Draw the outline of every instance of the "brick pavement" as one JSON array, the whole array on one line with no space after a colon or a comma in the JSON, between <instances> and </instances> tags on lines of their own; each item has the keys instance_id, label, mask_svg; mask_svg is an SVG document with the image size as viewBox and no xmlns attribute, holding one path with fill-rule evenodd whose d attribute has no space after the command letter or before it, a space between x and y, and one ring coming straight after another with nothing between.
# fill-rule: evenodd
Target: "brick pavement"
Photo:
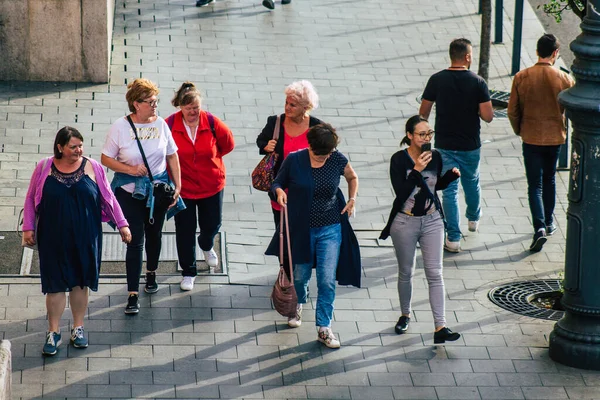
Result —
<instances>
[{"instance_id":1,"label":"brick pavement","mask_svg":"<svg viewBox=\"0 0 600 400\"><path fill-rule=\"evenodd\" d=\"M522 279L553 277L563 268L567 173L559 174L558 232L538 255L527 252L531 234L519 139L512 134L507 119L483 125L482 182L484 211L479 234L467 234L462 254L445 256L448 325L463 334L462 340L446 346L432 346L432 320L422 268L415 278L414 320L407 335L395 335L392 328L399 314L395 261L390 242L376 240L387 216L393 196L387 173L389 157L397 150L405 118L417 112L417 98L430 74L448 65L447 46L451 37L468 36L476 43L479 29L476 1L461 0L420 3L404 0L387 2L299 0L268 13L257 1L221 1L197 10L191 0L117 1L111 74L109 84L0 83L0 231L12 230L35 162L50 152L55 132L66 123L84 132L87 153L97 159L110 123L127 112L124 83L140 75L157 81L162 89L161 116L173 112L169 102L173 90L185 79L195 81L205 94L204 107L225 120L236 136L237 148L227 159L228 171L223 230L227 235L230 277L200 277L193 293L180 293L177 277L163 277L158 294L141 296L141 315L131 318L123 314L125 287L123 279L105 279L91 299L86 327L91 345L81 352L63 344L58 356L44 360L39 354L46 327L44 301L36 278L0 278L0 336L13 342L14 398L143 398L510 399L600 398L600 374L560 366L548 359L547 339L553 323L503 312L486 300L487 291L497 284ZM353 221L361 242L364 268L363 289L339 288L333 327L342 341L342 348L332 352L315 342L314 314L308 305L303 326L292 331L271 308L268 294L277 269L275 261L262 255L272 232L272 217L265 194L251 190L248 174L259 159L254 142L268 115L282 111L284 86L296 79L311 79L321 96L321 106L313 114L339 127L343 139L340 149L348 156L361 178L357 218ZM508 20L515 3L505 1L505 44L493 46L490 87L508 91L512 26ZM522 66L532 64L536 39L543 31L527 5ZM62 328L67 332L68 310Z\"/></svg>"}]
</instances>

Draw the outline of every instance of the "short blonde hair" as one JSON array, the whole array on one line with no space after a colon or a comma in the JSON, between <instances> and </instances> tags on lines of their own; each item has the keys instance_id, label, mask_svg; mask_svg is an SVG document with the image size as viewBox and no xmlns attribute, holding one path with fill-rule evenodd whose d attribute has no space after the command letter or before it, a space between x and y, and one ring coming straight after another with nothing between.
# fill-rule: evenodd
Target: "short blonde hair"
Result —
<instances>
[{"instance_id":1,"label":"short blonde hair","mask_svg":"<svg viewBox=\"0 0 600 400\"><path fill-rule=\"evenodd\" d=\"M127 88L126 99L128 103L129 110L134 114L136 110L133 104L136 101L142 101L154 95L158 95L159 91L158 87L151 81L145 78L139 78L128 84Z\"/></svg>"},{"instance_id":2,"label":"short blonde hair","mask_svg":"<svg viewBox=\"0 0 600 400\"><path fill-rule=\"evenodd\" d=\"M294 82L287 86L284 92L286 96L292 96L297 98L302 105L307 106L308 110L309 111L318 107L319 103L319 97L311 82L304 80Z\"/></svg>"}]
</instances>

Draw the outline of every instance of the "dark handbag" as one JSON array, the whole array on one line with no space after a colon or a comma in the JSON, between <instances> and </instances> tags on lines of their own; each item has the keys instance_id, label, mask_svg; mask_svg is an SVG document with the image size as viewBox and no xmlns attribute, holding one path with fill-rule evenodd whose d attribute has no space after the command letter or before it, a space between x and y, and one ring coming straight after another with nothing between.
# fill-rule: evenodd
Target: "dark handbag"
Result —
<instances>
[{"instance_id":1,"label":"dark handbag","mask_svg":"<svg viewBox=\"0 0 600 400\"><path fill-rule=\"evenodd\" d=\"M296 311L298 300L294 285L294 278L292 258L288 217L287 210L287 206L281 207L281 218L279 236L279 241L280 255L279 257L280 267L277 279L274 284L271 296L274 307L278 313L285 317L292 318L296 317ZM284 228L286 232L287 249L290 268L290 280L288 278L283 265L284 257L284 239L283 234Z\"/></svg>"},{"instance_id":2,"label":"dark handbag","mask_svg":"<svg viewBox=\"0 0 600 400\"><path fill-rule=\"evenodd\" d=\"M160 210L166 210L174 202L175 190L168 182L159 181L155 181L152 174L143 149L137 133L137 130L130 116L128 114L127 119L134 132L137 143L139 149L148 172L149 177L153 187L152 194L154 197L154 207ZM150 223L153 223L154 219L151 215Z\"/></svg>"},{"instance_id":3,"label":"dark handbag","mask_svg":"<svg viewBox=\"0 0 600 400\"><path fill-rule=\"evenodd\" d=\"M275 178L275 168L279 155L274 151L262 157L263 158L254 169L252 173L252 185L256 190L268 192ZM272 140L278 140L280 129L280 117L278 114L273 134Z\"/></svg>"}]
</instances>

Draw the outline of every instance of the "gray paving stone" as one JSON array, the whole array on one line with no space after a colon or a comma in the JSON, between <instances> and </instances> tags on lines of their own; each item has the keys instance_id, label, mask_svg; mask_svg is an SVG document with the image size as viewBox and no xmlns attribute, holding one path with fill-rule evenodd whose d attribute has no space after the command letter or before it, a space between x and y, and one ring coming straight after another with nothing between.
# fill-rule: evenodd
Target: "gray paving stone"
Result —
<instances>
[{"instance_id":1,"label":"gray paving stone","mask_svg":"<svg viewBox=\"0 0 600 400\"><path fill-rule=\"evenodd\" d=\"M176 394L175 387L172 383L171 385L165 384L162 385L158 384L149 385L141 384L135 384L131 386L132 397L137 398L159 398L163 399L172 398L176 398Z\"/></svg>"},{"instance_id":2,"label":"gray paving stone","mask_svg":"<svg viewBox=\"0 0 600 400\"><path fill-rule=\"evenodd\" d=\"M66 385L81 384L109 384L110 380L109 376L110 372L100 371L66 371Z\"/></svg>"},{"instance_id":3,"label":"gray paving stone","mask_svg":"<svg viewBox=\"0 0 600 400\"><path fill-rule=\"evenodd\" d=\"M285 398L304 399L308 398L307 392L305 387L301 386L288 386L284 387L278 386L269 386L263 385L263 394L266 399L281 399Z\"/></svg>"},{"instance_id":4,"label":"gray paving stone","mask_svg":"<svg viewBox=\"0 0 600 400\"><path fill-rule=\"evenodd\" d=\"M524 395L520 387L478 387L482 399L497 399L510 400L525 399Z\"/></svg>"},{"instance_id":5,"label":"gray paving stone","mask_svg":"<svg viewBox=\"0 0 600 400\"><path fill-rule=\"evenodd\" d=\"M350 399L351 397L350 391L348 387L340 386L308 386L307 384L306 389L308 394L308 398L338 399Z\"/></svg>"},{"instance_id":6,"label":"gray paving stone","mask_svg":"<svg viewBox=\"0 0 600 400\"><path fill-rule=\"evenodd\" d=\"M445 387L436 387L435 389L439 399L480 399L479 391L475 388L461 387Z\"/></svg>"},{"instance_id":7,"label":"gray paving stone","mask_svg":"<svg viewBox=\"0 0 600 400\"><path fill-rule=\"evenodd\" d=\"M55 398L68 397L74 397L78 396L82 393L86 393L86 385L72 385L66 386L59 384L43 384L43 397ZM37 386L36 384L31 386Z\"/></svg>"},{"instance_id":8,"label":"gray paving stone","mask_svg":"<svg viewBox=\"0 0 600 400\"><path fill-rule=\"evenodd\" d=\"M452 373L424 373L412 372L411 377L415 386L455 386L456 384L454 377Z\"/></svg>"},{"instance_id":9,"label":"gray paving stone","mask_svg":"<svg viewBox=\"0 0 600 400\"><path fill-rule=\"evenodd\" d=\"M474 372L516 372L515 368L511 360L471 360L471 364Z\"/></svg>"},{"instance_id":10,"label":"gray paving stone","mask_svg":"<svg viewBox=\"0 0 600 400\"><path fill-rule=\"evenodd\" d=\"M429 360L430 370L435 373L438 372L447 372L449 371L457 373L464 372L473 372L473 370L469 361L470 360L440 359Z\"/></svg>"},{"instance_id":11,"label":"gray paving stone","mask_svg":"<svg viewBox=\"0 0 600 400\"><path fill-rule=\"evenodd\" d=\"M129 369L131 365L131 358L118 358L113 357L109 358L96 358L88 360L88 371L117 371L122 370Z\"/></svg>"},{"instance_id":12,"label":"gray paving stone","mask_svg":"<svg viewBox=\"0 0 600 400\"><path fill-rule=\"evenodd\" d=\"M559 388L535 387L523 387L522 389L526 399L565 399L569 397L563 388Z\"/></svg>"},{"instance_id":13,"label":"gray paving stone","mask_svg":"<svg viewBox=\"0 0 600 400\"><path fill-rule=\"evenodd\" d=\"M371 386L412 386L412 380L409 373L405 373L369 372L368 375Z\"/></svg>"},{"instance_id":14,"label":"gray paving stone","mask_svg":"<svg viewBox=\"0 0 600 400\"><path fill-rule=\"evenodd\" d=\"M566 387L581 386L586 386L586 383L583 378L580 374L551 373L539 373L540 377L542 381L542 386L562 386Z\"/></svg>"}]
</instances>

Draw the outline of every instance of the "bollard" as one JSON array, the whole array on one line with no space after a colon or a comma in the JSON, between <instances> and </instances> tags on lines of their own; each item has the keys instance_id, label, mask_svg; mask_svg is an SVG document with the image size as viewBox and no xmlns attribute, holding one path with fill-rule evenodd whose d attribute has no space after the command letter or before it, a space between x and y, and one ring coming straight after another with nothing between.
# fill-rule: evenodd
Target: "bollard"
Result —
<instances>
[{"instance_id":1,"label":"bollard","mask_svg":"<svg viewBox=\"0 0 600 400\"><path fill-rule=\"evenodd\" d=\"M516 0L515 5L514 27L513 42L512 64L511 75L514 76L519 72L520 68L521 54L522 34L523 18L524 0Z\"/></svg>"},{"instance_id":2,"label":"bollard","mask_svg":"<svg viewBox=\"0 0 600 400\"><path fill-rule=\"evenodd\" d=\"M501 44L503 40L502 30L503 28L503 0L496 0L495 5L495 37L494 44Z\"/></svg>"},{"instance_id":3,"label":"bollard","mask_svg":"<svg viewBox=\"0 0 600 400\"><path fill-rule=\"evenodd\" d=\"M12 373L11 356L11 345L10 341L6 340L2 340L0 343L0 400L11 400L11 382L12 378L11 373Z\"/></svg>"}]
</instances>

